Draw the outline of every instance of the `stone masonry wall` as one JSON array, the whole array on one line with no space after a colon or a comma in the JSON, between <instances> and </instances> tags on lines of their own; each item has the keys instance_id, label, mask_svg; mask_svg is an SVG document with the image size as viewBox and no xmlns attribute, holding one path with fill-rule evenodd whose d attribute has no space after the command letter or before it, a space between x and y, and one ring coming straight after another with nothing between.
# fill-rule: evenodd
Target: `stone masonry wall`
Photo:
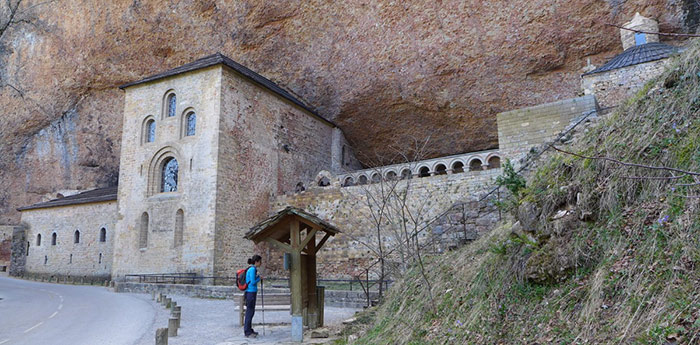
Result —
<instances>
[{"instance_id":1,"label":"stone masonry wall","mask_svg":"<svg viewBox=\"0 0 700 345\"><path fill-rule=\"evenodd\" d=\"M26 228L26 240L28 244L28 254L26 258L26 274L49 274L65 276L109 277L111 274L117 201L104 202L36 209L22 211L22 221ZM106 231L105 243L100 241L100 231L103 227ZM79 243L74 242L75 231L79 231ZM56 245L52 244L52 234L56 233ZM38 235L42 236L39 244Z\"/></svg>"},{"instance_id":2,"label":"stone masonry wall","mask_svg":"<svg viewBox=\"0 0 700 345\"><path fill-rule=\"evenodd\" d=\"M253 254L253 244L243 238L244 233L255 224L267 217L270 207L270 200L282 193L293 191L298 183L307 184L322 170L332 170L334 126L240 76L234 71L224 68L222 79L222 92L219 147L219 155L216 218L216 250L214 271L217 276L235 276L235 271L246 264L246 259ZM335 134L336 141L343 140Z\"/></svg>"},{"instance_id":3,"label":"stone masonry wall","mask_svg":"<svg viewBox=\"0 0 700 345\"><path fill-rule=\"evenodd\" d=\"M501 113L497 114L499 145L499 151L504 157L509 159L516 165L518 160L526 155L530 148L541 144L553 138L565 129L576 119L586 114L597 110L596 98L592 95L580 97Z\"/></svg>"},{"instance_id":4,"label":"stone masonry wall","mask_svg":"<svg viewBox=\"0 0 700 345\"><path fill-rule=\"evenodd\" d=\"M125 93L123 126L118 197L118 220L116 232L113 275L118 277L131 273L155 273L194 272L206 275L213 275L216 196L221 77L221 66L214 66L167 78L126 88ZM179 168L177 192L160 192L160 177L163 161L169 157L177 159ZM185 116L190 110L196 112L196 127L194 136L184 136ZM175 92L177 101L175 115L171 117L166 116L164 103L169 92ZM144 140L144 128L147 119L154 119L156 124L155 140L151 143ZM145 212L148 216L147 244L142 248L139 238L142 216ZM183 211L182 243L175 242L176 212Z\"/></svg>"},{"instance_id":5,"label":"stone masonry wall","mask_svg":"<svg viewBox=\"0 0 700 345\"><path fill-rule=\"evenodd\" d=\"M381 198L381 191L391 185L391 182L349 187L341 187L335 177L330 187L312 187L303 192L290 195L279 196L274 203L271 211L276 211L290 205L304 209L319 216L337 226L342 233L330 239L319 252L318 261L318 275L324 278L340 278L347 279L362 273L376 256L363 242L376 249L377 237L369 210L370 204L375 207L381 203L366 202L368 196ZM465 229L473 238L486 231L497 220L498 214L494 209L473 202L475 197L493 187L492 180L502 172L499 168L486 170L433 176L400 181L394 189L400 193L407 193L407 207L415 215L421 214L424 220L417 223L423 226L425 221L436 218L457 202L467 201L465 219L458 219L454 215L438 222L428 231L423 232L419 235L420 241L428 241L432 235L441 237L442 231L455 224L448 224L451 220L462 225L462 220L467 223L457 229L461 234ZM264 257L268 276L284 276L288 273L281 270L282 254L278 251L263 245L258 250ZM394 221L385 227L381 235L387 248L395 247L394 242L400 237L395 233L398 214L388 217ZM401 260L398 255L391 260ZM438 250L449 249L448 246ZM318 234L317 241L322 237Z\"/></svg>"},{"instance_id":6,"label":"stone masonry wall","mask_svg":"<svg viewBox=\"0 0 700 345\"><path fill-rule=\"evenodd\" d=\"M28 246L27 244L26 229L22 226L18 226L13 229L12 237L11 250L11 258L9 270L9 276L21 276L24 274L26 265L26 250Z\"/></svg>"},{"instance_id":7,"label":"stone masonry wall","mask_svg":"<svg viewBox=\"0 0 700 345\"><path fill-rule=\"evenodd\" d=\"M595 95L596 99L601 107L605 108L618 105L642 89L646 82L661 74L670 62L670 59L659 60L635 65L610 71L582 76L582 87L586 95Z\"/></svg>"},{"instance_id":8,"label":"stone masonry wall","mask_svg":"<svg viewBox=\"0 0 700 345\"><path fill-rule=\"evenodd\" d=\"M5 271L9 266L11 258L11 247L12 237L14 226L6 225L0 225L0 271Z\"/></svg>"}]
</instances>

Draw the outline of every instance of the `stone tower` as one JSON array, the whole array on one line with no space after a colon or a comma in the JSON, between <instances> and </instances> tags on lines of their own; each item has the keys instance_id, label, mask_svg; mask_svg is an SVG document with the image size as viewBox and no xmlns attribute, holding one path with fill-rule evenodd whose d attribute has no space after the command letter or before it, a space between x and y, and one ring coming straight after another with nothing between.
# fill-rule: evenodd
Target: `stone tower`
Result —
<instances>
[{"instance_id":1,"label":"stone tower","mask_svg":"<svg viewBox=\"0 0 700 345\"><path fill-rule=\"evenodd\" d=\"M623 25L624 29L620 29L620 34L624 51L630 48L641 44L659 42L659 38L658 34L649 34L652 33L657 33L659 30L658 23L654 20L643 16L639 13L636 13L632 20ZM643 33L627 30L625 29L631 29L649 33Z\"/></svg>"},{"instance_id":2,"label":"stone tower","mask_svg":"<svg viewBox=\"0 0 700 345\"><path fill-rule=\"evenodd\" d=\"M320 170L334 170L346 143L341 131L331 122L323 118L276 84L221 54L216 54L169 71L121 87L125 92L123 127L113 265L113 276L118 278L128 273L161 273L190 272L211 276L233 276L253 252L253 244L242 237L246 230L269 215L271 199L313 179Z\"/></svg>"}]
</instances>

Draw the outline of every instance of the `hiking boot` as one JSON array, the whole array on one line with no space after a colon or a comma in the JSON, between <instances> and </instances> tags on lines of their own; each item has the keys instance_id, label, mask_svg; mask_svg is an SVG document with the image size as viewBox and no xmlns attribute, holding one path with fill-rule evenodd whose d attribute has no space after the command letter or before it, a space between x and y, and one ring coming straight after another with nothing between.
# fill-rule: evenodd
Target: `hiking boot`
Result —
<instances>
[{"instance_id":1,"label":"hiking boot","mask_svg":"<svg viewBox=\"0 0 700 345\"><path fill-rule=\"evenodd\" d=\"M245 335L246 338L256 338L258 334L259 333L252 333L248 335Z\"/></svg>"}]
</instances>

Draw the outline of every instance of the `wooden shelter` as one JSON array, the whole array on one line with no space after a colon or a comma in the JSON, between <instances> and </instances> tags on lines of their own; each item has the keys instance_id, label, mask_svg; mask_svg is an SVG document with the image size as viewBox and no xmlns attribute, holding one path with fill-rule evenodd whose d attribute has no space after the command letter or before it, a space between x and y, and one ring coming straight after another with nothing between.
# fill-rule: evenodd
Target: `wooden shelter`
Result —
<instances>
[{"instance_id":1,"label":"wooden shelter","mask_svg":"<svg viewBox=\"0 0 700 345\"><path fill-rule=\"evenodd\" d=\"M244 237L257 243L266 242L288 254L290 259L291 303L292 325L292 340L297 341L303 341L303 325L313 329L323 325L323 289L317 287L316 254L329 238L340 232L336 227L312 214L300 209L292 207L288 207L250 229ZM320 241L316 243L316 234L325 233Z\"/></svg>"}]
</instances>

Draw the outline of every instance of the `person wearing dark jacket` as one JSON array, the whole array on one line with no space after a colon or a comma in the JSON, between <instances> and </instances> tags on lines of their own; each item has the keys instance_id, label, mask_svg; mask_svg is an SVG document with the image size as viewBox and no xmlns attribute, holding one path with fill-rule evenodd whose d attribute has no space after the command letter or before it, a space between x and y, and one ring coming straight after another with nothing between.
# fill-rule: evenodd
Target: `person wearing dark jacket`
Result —
<instances>
[{"instance_id":1,"label":"person wearing dark jacket","mask_svg":"<svg viewBox=\"0 0 700 345\"><path fill-rule=\"evenodd\" d=\"M252 319L255 313L257 290L257 285L262 279L258 274L258 269L261 264L262 257L258 255L254 255L252 258L248 259L249 268L246 272L246 278L247 288L245 292L246 309L244 321L244 331L245 337L250 337L255 338L259 334L252 329Z\"/></svg>"}]
</instances>

